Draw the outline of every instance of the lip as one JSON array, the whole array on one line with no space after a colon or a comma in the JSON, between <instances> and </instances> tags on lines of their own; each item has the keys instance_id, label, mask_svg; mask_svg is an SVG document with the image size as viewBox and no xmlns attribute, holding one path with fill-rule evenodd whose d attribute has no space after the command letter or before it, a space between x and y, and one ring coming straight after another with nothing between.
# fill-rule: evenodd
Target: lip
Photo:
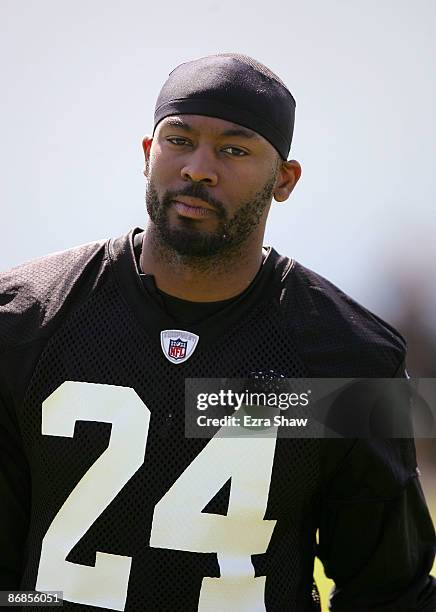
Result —
<instances>
[{"instance_id":1,"label":"lip","mask_svg":"<svg viewBox=\"0 0 436 612\"><path fill-rule=\"evenodd\" d=\"M214 214L214 210L210 208L208 204L199 199L184 196L173 200L173 204L175 208L179 215L192 218L197 219L208 217Z\"/></svg>"},{"instance_id":2,"label":"lip","mask_svg":"<svg viewBox=\"0 0 436 612\"><path fill-rule=\"evenodd\" d=\"M174 199L174 201L194 208L201 208L209 210L213 210L211 206L206 202L198 198L187 196L181 196Z\"/></svg>"}]
</instances>

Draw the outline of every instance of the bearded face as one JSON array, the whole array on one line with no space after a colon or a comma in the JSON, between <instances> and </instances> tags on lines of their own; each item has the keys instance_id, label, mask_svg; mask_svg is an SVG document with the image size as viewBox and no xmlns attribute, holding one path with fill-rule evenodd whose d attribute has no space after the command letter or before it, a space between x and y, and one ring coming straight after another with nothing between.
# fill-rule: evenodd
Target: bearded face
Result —
<instances>
[{"instance_id":1,"label":"bearded face","mask_svg":"<svg viewBox=\"0 0 436 612\"><path fill-rule=\"evenodd\" d=\"M213 257L241 247L258 225L272 198L276 175L271 176L267 182L249 199L241 202L232 215L223 203L210 195L208 188L200 183L190 183L181 191L166 190L160 198L151 173L147 181L146 200L148 214L155 227L160 240L166 247L175 251L180 255L201 258ZM189 196L201 199L208 204L211 210L207 224L199 220L180 215L174 210L175 199L182 196Z\"/></svg>"}]
</instances>

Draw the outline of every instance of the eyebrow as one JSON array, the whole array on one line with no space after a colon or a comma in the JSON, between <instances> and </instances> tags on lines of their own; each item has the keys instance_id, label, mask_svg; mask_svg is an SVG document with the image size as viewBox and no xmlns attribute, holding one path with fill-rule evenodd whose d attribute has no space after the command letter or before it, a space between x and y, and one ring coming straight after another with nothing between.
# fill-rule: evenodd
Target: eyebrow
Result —
<instances>
[{"instance_id":1,"label":"eyebrow","mask_svg":"<svg viewBox=\"0 0 436 612\"><path fill-rule=\"evenodd\" d=\"M257 134L253 131L239 127L235 128L232 128L224 131L219 134L221 136L232 136L248 138L253 139L259 138ZM178 118L170 118L166 122L164 127L169 127L182 129L186 131L191 133L196 130L189 124L182 120Z\"/></svg>"}]
</instances>

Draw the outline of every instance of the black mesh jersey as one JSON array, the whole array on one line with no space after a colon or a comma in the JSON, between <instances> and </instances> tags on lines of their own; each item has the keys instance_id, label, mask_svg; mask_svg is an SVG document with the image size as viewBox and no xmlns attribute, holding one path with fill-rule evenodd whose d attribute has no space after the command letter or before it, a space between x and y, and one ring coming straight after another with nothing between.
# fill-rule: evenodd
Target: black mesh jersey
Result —
<instances>
[{"instance_id":1,"label":"black mesh jersey","mask_svg":"<svg viewBox=\"0 0 436 612\"><path fill-rule=\"evenodd\" d=\"M251 372L272 370L288 377L390 377L402 375L406 344L397 332L314 272L270 249L259 274L242 295L195 324L181 328L199 335L196 351L184 363L170 363L161 350L160 331L180 328L143 284L135 261L134 240L143 231L138 227L119 239L90 243L27 263L0 275L0 589L63 590L66 610L121 610L143 612L256 612L315 611L320 609L313 573L314 556L318 554L336 585L330 605L334 611L435 611L435 585L429 575L434 553L434 531L418 479L413 441L283 439L187 439L184 435L184 378L244 378Z\"/></svg>"}]
</instances>

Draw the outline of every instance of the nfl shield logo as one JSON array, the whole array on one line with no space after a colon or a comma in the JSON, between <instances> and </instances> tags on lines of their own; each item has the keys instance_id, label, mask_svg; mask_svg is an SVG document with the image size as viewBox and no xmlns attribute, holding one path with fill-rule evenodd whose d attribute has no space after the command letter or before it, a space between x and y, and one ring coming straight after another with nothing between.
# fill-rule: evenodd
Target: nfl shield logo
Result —
<instances>
[{"instance_id":1,"label":"nfl shield logo","mask_svg":"<svg viewBox=\"0 0 436 612\"><path fill-rule=\"evenodd\" d=\"M184 358L186 354L187 341L184 341L179 338L175 340L171 339L170 338L169 343L168 355L174 359L179 360Z\"/></svg>"},{"instance_id":2,"label":"nfl shield logo","mask_svg":"<svg viewBox=\"0 0 436 612\"><path fill-rule=\"evenodd\" d=\"M163 330L161 333L161 345L163 353L170 362L174 364L180 364L186 361L193 353L197 345L199 338L199 336L191 332L183 330Z\"/></svg>"}]
</instances>

